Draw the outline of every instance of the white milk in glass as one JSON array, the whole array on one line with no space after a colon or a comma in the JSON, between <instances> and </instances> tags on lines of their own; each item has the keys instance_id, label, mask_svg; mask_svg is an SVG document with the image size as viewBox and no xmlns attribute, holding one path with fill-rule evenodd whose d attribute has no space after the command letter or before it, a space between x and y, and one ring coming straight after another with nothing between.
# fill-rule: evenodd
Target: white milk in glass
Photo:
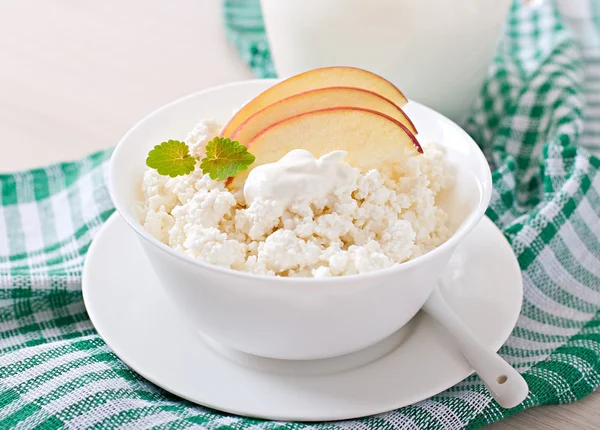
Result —
<instances>
[{"instance_id":1,"label":"white milk in glass","mask_svg":"<svg viewBox=\"0 0 600 430\"><path fill-rule=\"evenodd\" d=\"M364 68L379 74L392 81L410 98L425 104L460 122L464 119L482 84L489 64L493 57L512 0L261 0L267 31L276 69L280 77L287 77L313 68L334 65L349 65Z\"/></svg>"}]
</instances>

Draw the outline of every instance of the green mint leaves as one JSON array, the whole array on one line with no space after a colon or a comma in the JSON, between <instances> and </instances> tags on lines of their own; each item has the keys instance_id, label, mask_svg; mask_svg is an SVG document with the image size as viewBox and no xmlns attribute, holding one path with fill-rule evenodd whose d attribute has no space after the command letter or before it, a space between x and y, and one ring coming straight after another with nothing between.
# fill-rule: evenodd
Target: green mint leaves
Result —
<instances>
[{"instance_id":1,"label":"green mint leaves","mask_svg":"<svg viewBox=\"0 0 600 430\"><path fill-rule=\"evenodd\" d=\"M241 171L246 170L255 160L255 156L248 152L247 147L236 141L232 141L228 138L216 137L206 145L206 157L202 159L200 167L205 174L209 174L211 179L224 180L235 175Z\"/></svg>"},{"instance_id":2,"label":"green mint leaves","mask_svg":"<svg viewBox=\"0 0 600 430\"><path fill-rule=\"evenodd\" d=\"M150 152L146 160L146 165L157 170L160 175L174 177L191 173L195 169L196 159L191 156L189 152L189 148L185 143L174 140L170 140L155 146Z\"/></svg>"},{"instance_id":3,"label":"green mint leaves","mask_svg":"<svg viewBox=\"0 0 600 430\"><path fill-rule=\"evenodd\" d=\"M235 175L241 171L245 170L255 161L255 157L247 151L247 147L227 138L215 137L206 145L206 157L201 160L201 168L204 174L209 174L211 179L224 180ZM157 170L160 175L173 177L190 174L195 169L196 159L190 154L188 144L173 139L156 146L150 151L146 160L146 165Z\"/></svg>"}]
</instances>

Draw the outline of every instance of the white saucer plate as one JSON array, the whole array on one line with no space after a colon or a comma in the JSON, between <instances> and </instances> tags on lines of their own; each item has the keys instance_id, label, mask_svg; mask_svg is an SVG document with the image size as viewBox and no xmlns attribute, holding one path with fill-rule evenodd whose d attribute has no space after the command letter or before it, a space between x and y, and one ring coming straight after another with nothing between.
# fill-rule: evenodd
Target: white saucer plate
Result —
<instances>
[{"instance_id":1,"label":"white saucer plate","mask_svg":"<svg viewBox=\"0 0 600 430\"><path fill-rule=\"evenodd\" d=\"M364 351L348 356L313 362L275 360L255 357L229 350L203 338L174 307L156 279L135 234L116 213L110 218L94 240L88 252L83 274L83 296L90 318L101 336L119 358L145 378L166 390L190 401L225 412L267 419L297 421L319 421L348 419L380 413L418 402L455 385L473 372L447 333L428 316L421 313L390 339ZM452 308L486 345L497 351L506 340L516 324L522 302L522 279L518 264L510 246L496 226L485 217L457 249L443 276L443 294Z\"/></svg>"}]
</instances>

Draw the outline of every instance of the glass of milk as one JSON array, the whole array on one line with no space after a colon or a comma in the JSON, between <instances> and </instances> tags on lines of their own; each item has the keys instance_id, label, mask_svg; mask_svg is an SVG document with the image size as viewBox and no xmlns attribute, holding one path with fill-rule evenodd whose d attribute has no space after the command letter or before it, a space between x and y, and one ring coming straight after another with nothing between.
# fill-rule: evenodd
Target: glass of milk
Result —
<instances>
[{"instance_id":1,"label":"glass of milk","mask_svg":"<svg viewBox=\"0 0 600 430\"><path fill-rule=\"evenodd\" d=\"M363 68L379 74L391 81L401 89L407 97L430 106L456 121L463 121L479 91L491 61L512 0L261 0L267 33L276 69L280 77L287 77L313 68L335 65L349 65Z\"/></svg>"}]
</instances>

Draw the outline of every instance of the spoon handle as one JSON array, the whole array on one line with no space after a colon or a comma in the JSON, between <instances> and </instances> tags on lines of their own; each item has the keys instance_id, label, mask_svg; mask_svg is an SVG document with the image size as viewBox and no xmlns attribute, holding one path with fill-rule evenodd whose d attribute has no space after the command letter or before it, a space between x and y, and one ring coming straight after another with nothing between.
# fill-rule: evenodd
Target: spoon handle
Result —
<instances>
[{"instance_id":1,"label":"spoon handle","mask_svg":"<svg viewBox=\"0 0 600 430\"><path fill-rule=\"evenodd\" d=\"M527 396L529 391L527 383L519 373L496 353L483 344L481 340L477 337L449 307L442 295L438 287L436 287L422 309L430 315L448 330L456 341L462 354L484 382L494 399L504 408L513 408L522 402Z\"/></svg>"}]
</instances>

